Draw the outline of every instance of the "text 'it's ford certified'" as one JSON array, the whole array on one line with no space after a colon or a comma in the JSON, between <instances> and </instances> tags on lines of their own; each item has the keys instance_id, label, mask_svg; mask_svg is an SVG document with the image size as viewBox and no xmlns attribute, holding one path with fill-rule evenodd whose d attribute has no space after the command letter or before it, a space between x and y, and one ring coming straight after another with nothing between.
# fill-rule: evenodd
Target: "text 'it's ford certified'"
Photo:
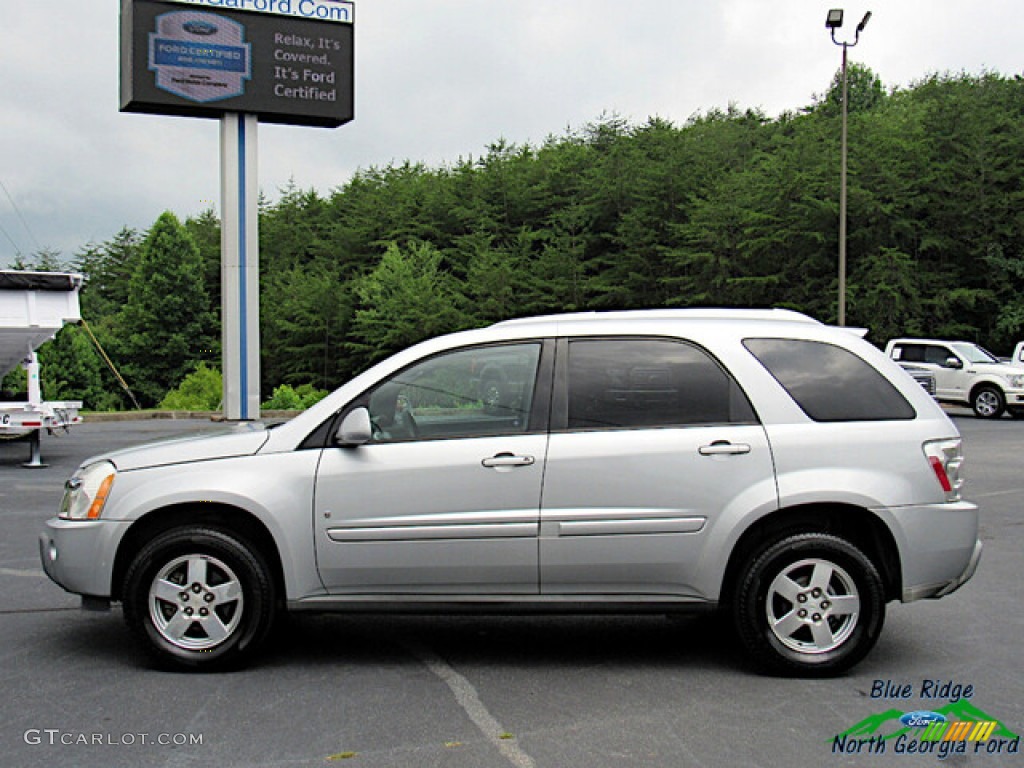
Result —
<instances>
[{"instance_id":1,"label":"text 'it's ford certified'","mask_svg":"<svg viewBox=\"0 0 1024 768\"><path fill-rule=\"evenodd\" d=\"M109 453L85 461L68 482L59 512L40 535L40 554L48 576L93 608L119 601L129 626L161 665L202 671L250 662L281 612L680 613L718 609L729 617L754 667L773 674L836 675L863 659L879 638L888 602L945 597L973 576L981 555L977 507L961 498L962 442L955 426L921 385L858 334L790 311L693 309L579 314L519 319L422 342L366 371L302 414L279 426L242 425L237 431L165 442Z\"/></svg>"}]
</instances>

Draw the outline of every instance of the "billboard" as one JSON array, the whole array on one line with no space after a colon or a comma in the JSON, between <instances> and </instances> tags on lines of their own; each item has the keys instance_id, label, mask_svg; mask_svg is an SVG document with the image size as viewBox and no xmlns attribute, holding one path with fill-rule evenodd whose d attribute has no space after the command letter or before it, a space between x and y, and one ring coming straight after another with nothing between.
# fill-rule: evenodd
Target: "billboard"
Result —
<instances>
[{"instance_id":1,"label":"billboard","mask_svg":"<svg viewBox=\"0 0 1024 768\"><path fill-rule=\"evenodd\" d=\"M354 4L341 0L121 0L121 111L218 118L227 111L256 114L261 122L336 127L354 119Z\"/></svg>"}]
</instances>

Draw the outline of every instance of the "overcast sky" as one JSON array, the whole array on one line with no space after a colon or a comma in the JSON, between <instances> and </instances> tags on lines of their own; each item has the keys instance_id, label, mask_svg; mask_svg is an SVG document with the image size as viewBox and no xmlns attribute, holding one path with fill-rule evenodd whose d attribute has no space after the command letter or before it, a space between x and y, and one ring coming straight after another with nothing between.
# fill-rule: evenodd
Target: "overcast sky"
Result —
<instances>
[{"instance_id":1,"label":"overcast sky","mask_svg":"<svg viewBox=\"0 0 1024 768\"><path fill-rule=\"evenodd\" d=\"M274 201L289 180L324 194L348 181L355 170L409 159L435 166L482 154L498 138L535 144L612 112L637 124L653 114L678 123L714 107L761 108L771 116L811 104L814 94L824 92L840 63L840 49L832 44L823 23L831 0L439 0L356 0L356 120L337 129L261 125L259 129L259 181L264 194ZM145 231L164 209L186 218L211 206L220 210L218 121L119 113L118 0L0 0L0 263L48 247L69 258L85 243L109 240L124 225ZM1024 57L1019 41L1024 25L1024 3L1019 0L860 0L845 5L847 36L867 9L874 15L850 59L872 67L887 87L906 86L933 71L1022 73Z\"/></svg>"}]
</instances>

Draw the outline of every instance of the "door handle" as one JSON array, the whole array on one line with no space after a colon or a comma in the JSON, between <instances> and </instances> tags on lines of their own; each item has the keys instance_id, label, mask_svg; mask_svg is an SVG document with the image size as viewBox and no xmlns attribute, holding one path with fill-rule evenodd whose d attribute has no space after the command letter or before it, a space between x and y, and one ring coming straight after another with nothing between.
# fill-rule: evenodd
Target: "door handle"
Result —
<instances>
[{"instance_id":1,"label":"door handle","mask_svg":"<svg viewBox=\"0 0 1024 768\"><path fill-rule=\"evenodd\" d=\"M707 456L730 455L740 455L750 453L752 447L748 444L734 444L724 440L720 440L697 448L700 455Z\"/></svg>"},{"instance_id":2,"label":"door handle","mask_svg":"<svg viewBox=\"0 0 1024 768\"><path fill-rule=\"evenodd\" d=\"M515 455L511 453L500 453L492 457L483 459L481 463L484 467L491 468L508 468L522 466L529 466L535 464L535 459L533 456L521 455Z\"/></svg>"}]
</instances>

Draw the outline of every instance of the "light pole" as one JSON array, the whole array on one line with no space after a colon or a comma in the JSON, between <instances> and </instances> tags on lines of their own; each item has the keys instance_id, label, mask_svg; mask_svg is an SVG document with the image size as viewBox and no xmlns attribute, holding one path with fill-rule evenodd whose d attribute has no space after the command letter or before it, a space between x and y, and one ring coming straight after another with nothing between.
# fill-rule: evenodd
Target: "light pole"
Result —
<instances>
[{"instance_id":1,"label":"light pole","mask_svg":"<svg viewBox=\"0 0 1024 768\"><path fill-rule=\"evenodd\" d=\"M869 10L856 28L854 42L841 42L836 40L836 30L843 25L843 9L833 9L828 11L825 28L830 29L832 41L842 47L842 93L841 150L840 209L839 236L839 269L838 324L844 327L846 318L846 280L847 200L847 130L848 108L847 49L856 45L859 41L859 36L866 26L872 14Z\"/></svg>"}]
</instances>

